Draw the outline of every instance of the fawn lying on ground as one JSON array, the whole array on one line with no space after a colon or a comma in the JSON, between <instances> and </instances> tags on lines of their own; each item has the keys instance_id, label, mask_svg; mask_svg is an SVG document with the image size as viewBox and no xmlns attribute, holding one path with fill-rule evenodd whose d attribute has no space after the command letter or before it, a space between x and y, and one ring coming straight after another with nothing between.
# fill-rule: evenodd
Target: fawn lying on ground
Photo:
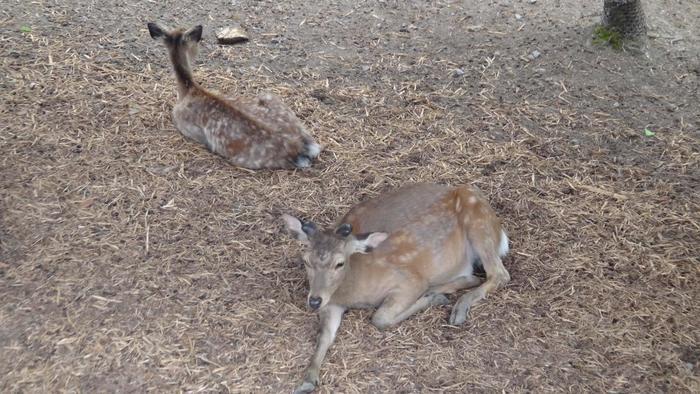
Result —
<instances>
[{"instance_id":1,"label":"fawn lying on ground","mask_svg":"<svg viewBox=\"0 0 700 394\"><path fill-rule=\"evenodd\" d=\"M170 31L154 23L147 23L151 38L162 38L169 52L178 85L178 101L173 109L173 118L176 128L185 136L205 145L209 150L226 158L235 165L252 169L309 167L314 159L319 155L321 148L308 133L301 122L290 109L276 96L269 94L260 95L254 99L238 98L230 100L222 98L209 92L193 81L190 62L196 55L199 42L202 36L202 26L197 26L187 31L179 29Z\"/></svg>"},{"instance_id":2,"label":"fawn lying on ground","mask_svg":"<svg viewBox=\"0 0 700 394\"><path fill-rule=\"evenodd\" d=\"M440 305L449 302L444 295L465 288L473 288L461 297L452 309L449 323L459 325L465 321L469 308L493 290L509 281L510 277L500 259L508 252L508 239L501 227L501 222L482 194L475 188L466 186L453 188L434 184L415 184L355 205L339 223L335 230L319 230L312 222L305 222L288 215L282 215L287 227L303 243L310 247L303 257L309 282L308 306L319 311L321 327L316 350L302 384L295 391L299 393L311 392L318 383L320 365L329 347L334 340L343 313L350 308L378 307L372 318L372 323L381 329L394 325L432 305ZM475 265L482 265L486 273L486 281L472 275Z\"/></svg>"}]
</instances>

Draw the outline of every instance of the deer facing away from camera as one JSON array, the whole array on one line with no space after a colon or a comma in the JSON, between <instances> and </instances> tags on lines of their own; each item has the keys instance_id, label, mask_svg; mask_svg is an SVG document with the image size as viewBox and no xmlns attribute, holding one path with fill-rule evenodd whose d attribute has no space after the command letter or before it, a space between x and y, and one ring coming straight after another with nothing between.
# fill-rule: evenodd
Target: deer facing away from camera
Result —
<instances>
[{"instance_id":1,"label":"deer facing away from camera","mask_svg":"<svg viewBox=\"0 0 700 394\"><path fill-rule=\"evenodd\" d=\"M302 393L312 391L318 383L320 366L330 345L334 340L343 313L350 308L378 307L372 318L372 324L381 329L387 328L432 305L441 305L449 302L444 295L466 288L474 288L462 295L452 309L450 323L456 325L464 323L470 307L496 289L509 281L510 277L501 260L508 250L508 239L501 227L501 222L485 198L476 188L463 186L454 188L431 184L415 184L355 205L340 221L335 229L320 230L311 222L306 222L288 215L283 215L286 226L300 241L309 247L303 256L309 283L308 306L319 312L321 328L315 353L308 368L303 382L295 392ZM472 274L475 267L483 266L486 275L485 282Z\"/></svg>"},{"instance_id":2,"label":"deer facing away from camera","mask_svg":"<svg viewBox=\"0 0 700 394\"><path fill-rule=\"evenodd\" d=\"M162 38L169 52L178 85L178 100L173 109L173 120L176 127L183 135L206 146L209 150L227 159L235 165L252 169L269 168L302 168L309 167L314 159L319 155L321 148L308 133L302 123L288 107L276 96L269 94L262 94L254 99L238 98L229 100L209 92L194 82L190 66L190 62L196 55L202 35L202 26L197 26L187 31L180 29L168 30L154 23L148 23L149 33L153 39Z\"/></svg>"}]
</instances>

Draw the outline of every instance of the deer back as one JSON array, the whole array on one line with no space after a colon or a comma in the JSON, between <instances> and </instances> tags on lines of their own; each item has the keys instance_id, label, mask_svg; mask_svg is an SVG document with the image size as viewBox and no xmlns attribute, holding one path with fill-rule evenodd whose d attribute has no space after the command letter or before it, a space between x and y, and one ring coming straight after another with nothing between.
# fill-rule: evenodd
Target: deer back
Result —
<instances>
[{"instance_id":1,"label":"deer back","mask_svg":"<svg viewBox=\"0 0 700 394\"><path fill-rule=\"evenodd\" d=\"M352 225L353 233L358 234L380 231L390 234L405 228L408 224L417 220L421 215L425 215L430 209L435 204L452 190L448 186L433 184L416 184L409 185L358 204L351 209L337 224L347 223Z\"/></svg>"}]
</instances>

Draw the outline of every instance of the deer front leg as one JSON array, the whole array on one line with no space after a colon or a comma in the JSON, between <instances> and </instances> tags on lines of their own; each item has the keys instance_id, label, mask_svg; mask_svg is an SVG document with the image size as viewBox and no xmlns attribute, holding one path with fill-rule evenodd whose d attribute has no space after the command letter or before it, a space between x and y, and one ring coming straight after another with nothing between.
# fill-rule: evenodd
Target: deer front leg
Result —
<instances>
[{"instance_id":1,"label":"deer front leg","mask_svg":"<svg viewBox=\"0 0 700 394\"><path fill-rule=\"evenodd\" d=\"M294 394L311 393L319 383L319 372L321 364L326 354L328 349L334 340L342 318L345 308L337 305L328 305L319 312L320 318L321 330L318 339L316 349L309 366L306 371L304 381L294 390Z\"/></svg>"},{"instance_id":2,"label":"deer front leg","mask_svg":"<svg viewBox=\"0 0 700 394\"><path fill-rule=\"evenodd\" d=\"M399 323L412 315L425 309L433 305L442 305L448 302L447 298L443 294L433 293L426 293L427 286L414 284L407 281L407 285L387 297L372 317L372 322L377 328L381 330Z\"/></svg>"}]
</instances>

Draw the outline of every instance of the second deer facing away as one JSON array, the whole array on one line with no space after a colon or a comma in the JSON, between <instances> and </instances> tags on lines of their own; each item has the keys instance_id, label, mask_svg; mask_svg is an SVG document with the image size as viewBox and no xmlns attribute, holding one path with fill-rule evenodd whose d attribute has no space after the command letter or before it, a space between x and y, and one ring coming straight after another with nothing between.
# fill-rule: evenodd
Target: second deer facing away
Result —
<instances>
[{"instance_id":1,"label":"second deer facing away","mask_svg":"<svg viewBox=\"0 0 700 394\"><path fill-rule=\"evenodd\" d=\"M356 205L340 221L334 229L320 230L313 223L303 221L288 215L283 216L286 226L308 249L303 255L309 283L308 306L319 311L321 329L316 348L303 382L295 392L302 393L312 391L318 383L320 366L329 347L333 342L343 314L347 309L378 307L372 318L372 323L381 329L394 325L432 305L441 305L449 302L444 295L471 287L454 305L450 318L450 324L458 325L465 322L469 308L492 291L508 282L511 278L500 260L508 251L508 238L502 229L500 220L483 195L474 187L450 187L432 184L414 184ZM482 265L487 276L485 282L473 275L474 268Z\"/></svg>"},{"instance_id":2,"label":"second deer facing away","mask_svg":"<svg viewBox=\"0 0 700 394\"><path fill-rule=\"evenodd\" d=\"M198 26L186 31L181 29L169 30L154 23L148 23L149 33L153 39L162 38L169 52L178 85L178 100L173 109L173 120L177 129L185 136L204 145L211 151L226 158L235 165L251 169L272 168L300 168L309 167L320 152L321 148L314 140L294 113L276 96L269 94L263 94L253 99L242 98L226 99L209 92L194 82L189 62L196 56L199 42L202 36L202 26Z\"/></svg>"}]
</instances>

